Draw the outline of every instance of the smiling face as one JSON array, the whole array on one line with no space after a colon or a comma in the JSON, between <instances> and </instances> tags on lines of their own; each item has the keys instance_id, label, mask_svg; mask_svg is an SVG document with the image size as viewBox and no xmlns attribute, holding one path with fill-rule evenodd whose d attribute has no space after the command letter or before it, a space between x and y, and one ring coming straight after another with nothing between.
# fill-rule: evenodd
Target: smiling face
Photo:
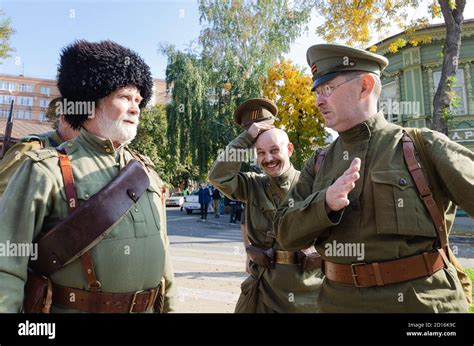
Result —
<instances>
[{"instance_id":1,"label":"smiling face","mask_svg":"<svg viewBox=\"0 0 474 346\"><path fill-rule=\"evenodd\" d=\"M140 112L139 105L142 99L139 90L133 86L121 88L113 92L99 101L98 107L96 108L95 117L85 122L84 127L90 132L100 137L110 139L114 144L117 147L124 143L129 142L136 136Z\"/></svg>"},{"instance_id":2,"label":"smiling face","mask_svg":"<svg viewBox=\"0 0 474 346\"><path fill-rule=\"evenodd\" d=\"M290 166L290 158L293 152L294 146L289 141L287 134L283 131L279 129L272 129L262 133L257 139L256 143L257 157L258 163L262 166L268 176L277 177L284 173Z\"/></svg>"}]
</instances>

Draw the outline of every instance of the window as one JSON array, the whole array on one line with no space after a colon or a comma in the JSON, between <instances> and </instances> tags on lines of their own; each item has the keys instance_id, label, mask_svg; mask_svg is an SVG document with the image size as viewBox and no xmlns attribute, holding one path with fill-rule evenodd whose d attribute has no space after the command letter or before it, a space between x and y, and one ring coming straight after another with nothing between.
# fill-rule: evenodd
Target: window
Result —
<instances>
[{"instance_id":1,"label":"window","mask_svg":"<svg viewBox=\"0 0 474 346\"><path fill-rule=\"evenodd\" d=\"M9 114L9 109L5 109L1 108L0 111L0 118L8 118Z\"/></svg>"},{"instance_id":2,"label":"window","mask_svg":"<svg viewBox=\"0 0 474 346\"><path fill-rule=\"evenodd\" d=\"M31 111L23 110L17 110L16 117L18 119L31 119L32 117L32 113Z\"/></svg>"},{"instance_id":3,"label":"window","mask_svg":"<svg viewBox=\"0 0 474 346\"><path fill-rule=\"evenodd\" d=\"M48 121L48 117L47 119L46 114L45 112L40 112L39 115L39 119L41 122Z\"/></svg>"},{"instance_id":4,"label":"window","mask_svg":"<svg viewBox=\"0 0 474 346\"><path fill-rule=\"evenodd\" d=\"M391 82L383 85L381 94L379 102L379 108L384 114L387 118L388 121L394 123L399 121L399 111L397 95L397 82Z\"/></svg>"},{"instance_id":5,"label":"window","mask_svg":"<svg viewBox=\"0 0 474 346\"><path fill-rule=\"evenodd\" d=\"M16 91L16 83L12 82L2 81L0 81L0 90L15 91Z\"/></svg>"},{"instance_id":6,"label":"window","mask_svg":"<svg viewBox=\"0 0 474 346\"><path fill-rule=\"evenodd\" d=\"M49 104L49 100L45 99L40 99L40 107L42 107L47 108Z\"/></svg>"},{"instance_id":7,"label":"window","mask_svg":"<svg viewBox=\"0 0 474 346\"><path fill-rule=\"evenodd\" d=\"M30 84L19 84L19 91L22 92L33 92L34 90L34 85Z\"/></svg>"},{"instance_id":8,"label":"window","mask_svg":"<svg viewBox=\"0 0 474 346\"><path fill-rule=\"evenodd\" d=\"M17 101L18 105L28 106L32 106L33 104L33 99L32 97L28 97L18 96Z\"/></svg>"},{"instance_id":9,"label":"window","mask_svg":"<svg viewBox=\"0 0 474 346\"><path fill-rule=\"evenodd\" d=\"M15 96L7 95L0 95L0 103L3 104L10 104L12 100L15 101Z\"/></svg>"},{"instance_id":10,"label":"window","mask_svg":"<svg viewBox=\"0 0 474 346\"><path fill-rule=\"evenodd\" d=\"M454 89L456 93L459 98L459 104L456 108L450 107L454 115L467 115L467 110L466 99L467 101L465 86L464 77L464 73L463 69L458 69L456 73L456 85ZM434 88L435 92L437 90L441 76L441 71L433 72L433 76Z\"/></svg>"},{"instance_id":11,"label":"window","mask_svg":"<svg viewBox=\"0 0 474 346\"><path fill-rule=\"evenodd\" d=\"M50 87L46 87L42 86L40 90L40 93L45 95L50 96L51 92L51 88Z\"/></svg>"}]
</instances>

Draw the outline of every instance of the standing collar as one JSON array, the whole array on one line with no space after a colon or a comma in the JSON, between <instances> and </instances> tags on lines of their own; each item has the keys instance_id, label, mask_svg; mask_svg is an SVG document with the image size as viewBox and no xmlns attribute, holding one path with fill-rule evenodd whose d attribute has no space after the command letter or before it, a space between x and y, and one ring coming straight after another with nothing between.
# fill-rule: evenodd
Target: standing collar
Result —
<instances>
[{"instance_id":1,"label":"standing collar","mask_svg":"<svg viewBox=\"0 0 474 346\"><path fill-rule=\"evenodd\" d=\"M365 121L359 124L348 130L339 133L340 138L345 142L353 142L358 140L370 138L373 132L375 132L380 129L384 128L388 123L384 117L382 112L379 112L369 118Z\"/></svg>"},{"instance_id":2,"label":"standing collar","mask_svg":"<svg viewBox=\"0 0 474 346\"><path fill-rule=\"evenodd\" d=\"M113 144L111 140L109 139L102 138L91 133L84 128L81 128L80 133L77 139L82 144L87 147L91 149L100 153L114 155L118 152L120 152L126 144L121 145L119 148L115 149Z\"/></svg>"}]
</instances>

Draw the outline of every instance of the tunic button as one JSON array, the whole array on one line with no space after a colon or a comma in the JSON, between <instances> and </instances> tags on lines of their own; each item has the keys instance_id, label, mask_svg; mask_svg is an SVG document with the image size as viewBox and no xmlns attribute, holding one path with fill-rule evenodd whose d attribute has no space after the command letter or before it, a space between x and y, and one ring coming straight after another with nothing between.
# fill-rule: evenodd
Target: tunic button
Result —
<instances>
[{"instance_id":1,"label":"tunic button","mask_svg":"<svg viewBox=\"0 0 474 346\"><path fill-rule=\"evenodd\" d=\"M89 194L85 194L84 196L84 200L85 198L86 200L90 198L90 195Z\"/></svg>"},{"instance_id":2,"label":"tunic button","mask_svg":"<svg viewBox=\"0 0 474 346\"><path fill-rule=\"evenodd\" d=\"M137 214L139 210L136 208L134 210Z\"/></svg>"},{"instance_id":3,"label":"tunic button","mask_svg":"<svg viewBox=\"0 0 474 346\"><path fill-rule=\"evenodd\" d=\"M107 147L106 152L110 153L112 151L110 150L112 149L108 148Z\"/></svg>"},{"instance_id":4,"label":"tunic button","mask_svg":"<svg viewBox=\"0 0 474 346\"><path fill-rule=\"evenodd\" d=\"M405 186L407 185L407 181L403 178L400 178L399 181L399 185L401 186Z\"/></svg>"},{"instance_id":5,"label":"tunic button","mask_svg":"<svg viewBox=\"0 0 474 346\"><path fill-rule=\"evenodd\" d=\"M73 145L72 143L68 143L67 147L71 148Z\"/></svg>"}]
</instances>

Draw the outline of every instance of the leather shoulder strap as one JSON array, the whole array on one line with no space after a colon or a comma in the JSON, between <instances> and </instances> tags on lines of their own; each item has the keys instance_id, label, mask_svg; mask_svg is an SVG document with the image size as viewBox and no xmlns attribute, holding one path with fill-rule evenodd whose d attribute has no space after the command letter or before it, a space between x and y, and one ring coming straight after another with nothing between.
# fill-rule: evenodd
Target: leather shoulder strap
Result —
<instances>
[{"instance_id":1,"label":"leather shoulder strap","mask_svg":"<svg viewBox=\"0 0 474 346\"><path fill-rule=\"evenodd\" d=\"M66 197L68 202L69 215L78 208L78 200L76 191L74 178L72 170L72 166L69 157L63 148L61 148L56 150L58 151L59 163L64 183ZM97 279L92 258L90 251L86 251L81 257L84 274L88 284L88 288L94 291L100 290L101 283Z\"/></svg>"},{"instance_id":2,"label":"leather shoulder strap","mask_svg":"<svg viewBox=\"0 0 474 346\"><path fill-rule=\"evenodd\" d=\"M403 146L403 152L404 158L417 189L420 194L420 197L423 201L431 217L436 228L439 242L441 248L445 248L448 244L447 235L444 219L435 201L426 179L421 168L421 166L416 157L416 150L413 141L405 131L402 138Z\"/></svg>"},{"instance_id":3,"label":"leather shoulder strap","mask_svg":"<svg viewBox=\"0 0 474 346\"><path fill-rule=\"evenodd\" d=\"M327 153L329 149L329 147L327 147L322 149L318 152L315 164L315 174L317 174L321 169Z\"/></svg>"},{"instance_id":4,"label":"leather shoulder strap","mask_svg":"<svg viewBox=\"0 0 474 346\"><path fill-rule=\"evenodd\" d=\"M70 214L78 207L78 201L75 187L75 183L70 160L64 149L58 148L59 163L64 184L66 197L68 202L68 208Z\"/></svg>"}]
</instances>

